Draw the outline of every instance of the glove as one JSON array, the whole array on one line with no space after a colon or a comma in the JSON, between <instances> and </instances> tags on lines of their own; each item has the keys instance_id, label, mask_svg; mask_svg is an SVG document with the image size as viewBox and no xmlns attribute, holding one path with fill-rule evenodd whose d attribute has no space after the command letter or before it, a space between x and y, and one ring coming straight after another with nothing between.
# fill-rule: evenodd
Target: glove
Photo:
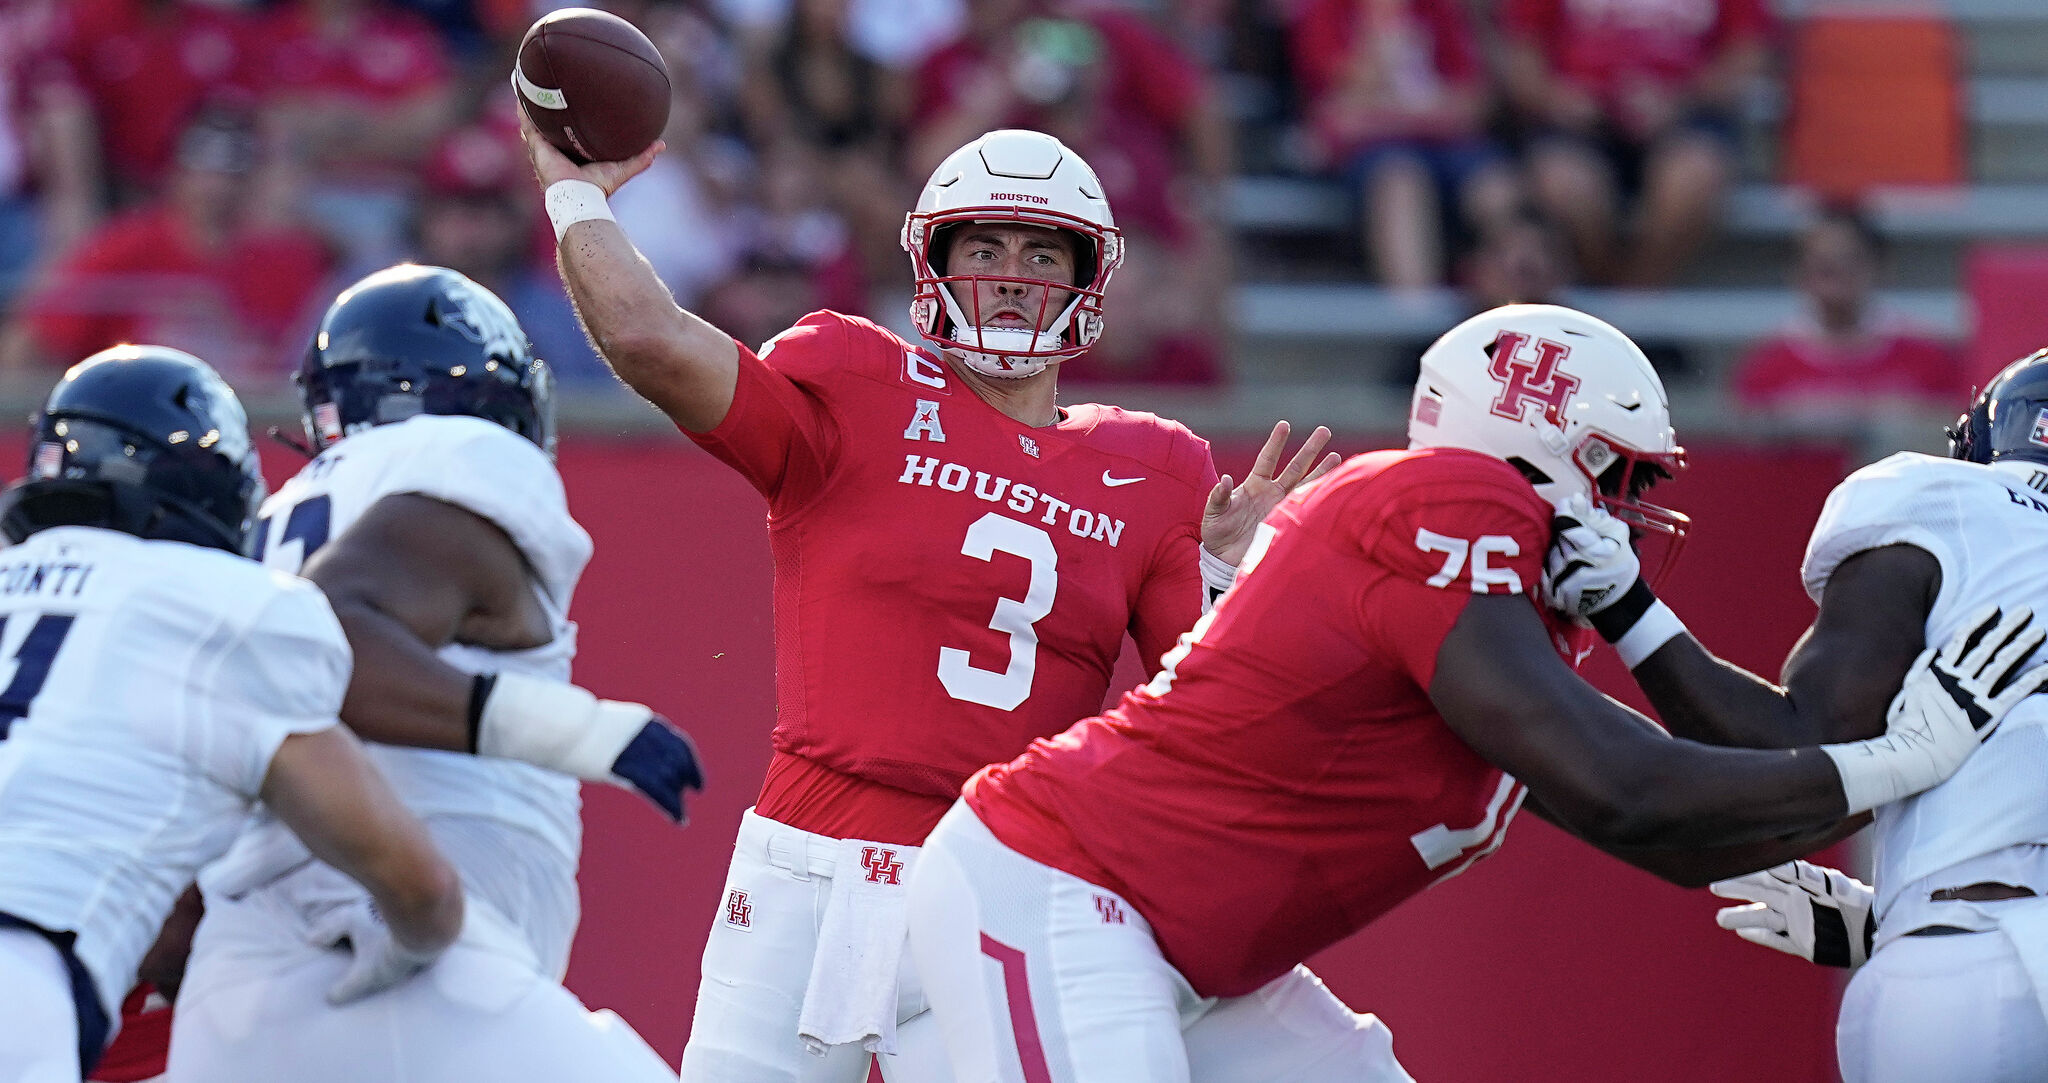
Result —
<instances>
[{"instance_id":1,"label":"glove","mask_svg":"<svg viewBox=\"0 0 2048 1083\"><path fill-rule=\"evenodd\" d=\"M1640 580L1640 566L1627 525L1596 506L1582 493L1560 504L1553 519L1553 538L1546 555L1541 584L1542 600L1581 626L1593 627L1593 617L1620 601ZM1624 628L1608 640L1618 639Z\"/></svg>"},{"instance_id":2,"label":"glove","mask_svg":"<svg viewBox=\"0 0 2048 1083\"><path fill-rule=\"evenodd\" d=\"M1852 969L1863 964L1870 954L1875 928L1872 912L1875 891L1868 885L1835 869L1796 860L1769 869L1714 883L1708 889L1718 898L1746 900L1750 904L1726 907L1716 913L1716 923L1746 940L1823 965Z\"/></svg>"},{"instance_id":3,"label":"glove","mask_svg":"<svg viewBox=\"0 0 2048 1083\"><path fill-rule=\"evenodd\" d=\"M1900 690L1888 707L1886 735L1865 741L1821 746L1838 767L1850 814L1895 801L1937 784L1951 776L2012 708L2048 684L2048 664L2019 669L2048 634L2031 626L2031 609L2023 607L2005 613L1993 604L1974 613L1940 649L1923 651L1910 668Z\"/></svg>"},{"instance_id":4,"label":"glove","mask_svg":"<svg viewBox=\"0 0 2048 1083\"><path fill-rule=\"evenodd\" d=\"M353 900L329 912L313 924L306 938L313 946L330 949L346 947L352 958L344 974L327 990L327 1001L338 1007L395 986L431 964L441 952L419 952L405 946L396 939L370 899Z\"/></svg>"},{"instance_id":5,"label":"glove","mask_svg":"<svg viewBox=\"0 0 2048 1083\"><path fill-rule=\"evenodd\" d=\"M514 672L478 676L471 699L472 747L478 754L515 759L591 781L609 782L639 790L678 824L685 822L684 790L702 790L703 778L694 747L687 737L649 707L638 703L602 700L576 685Z\"/></svg>"}]
</instances>

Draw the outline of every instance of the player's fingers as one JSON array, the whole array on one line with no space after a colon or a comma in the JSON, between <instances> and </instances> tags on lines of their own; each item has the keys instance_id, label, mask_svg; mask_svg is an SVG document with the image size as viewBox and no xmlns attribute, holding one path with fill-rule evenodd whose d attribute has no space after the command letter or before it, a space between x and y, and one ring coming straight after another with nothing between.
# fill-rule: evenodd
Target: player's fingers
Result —
<instances>
[{"instance_id":1,"label":"player's fingers","mask_svg":"<svg viewBox=\"0 0 2048 1083\"><path fill-rule=\"evenodd\" d=\"M1725 908L1716 913L1716 922L1721 928L1741 934L1780 935L1786 931L1786 925L1783 915L1762 903L1745 906Z\"/></svg>"},{"instance_id":2,"label":"player's fingers","mask_svg":"<svg viewBox=\"0 0 2048 1083\"><path fill-rule=\"evenodd\" d=\"M1343 459L1337 452L1329 452L1311 473L1302 479L1303 483L1314 481L1326 475L1337 467Z\"/></svg>"},{"instance_id":3,"label":"player's fingers","mask_svg":"<svg viewBox=\"0 0 2048 1083\"><path fill-rule=\"evenodd\" d=\"M1708 888L1710 893L1720 898L1745 900L1751 902L1760 902L1765 898L1779 893L1778 889L1758 882L1757 878L1763 874L1752 873L1744 876L1711 883Z\"/></svg>"},{"instance_id":4,"label":"player's fingers","mask_svg":"<svg viewBox=\"0 0 2048 1083\"><path fill-rule=\"evenodd\" d=\"M614 193L625 183L646 170L666 148L666 141L659 140L636 156L621 163L612 171L607 188L607 195Z\"/></svg>"},{"instance_id":5,"label":"player's fingers","mask_svg":"<svg viewBox=\"0 0 2048 1083\"><path fill-rule=\"evenodd\" d=\"M1332 435L1328 427L1318 426L1304 442L1302 446L1292 458L1283 472L1274 479L1284 488L1290 489L1301 482L1315 464Z\"/></svg>"},{"instance_id":6,"label":"player's fingers","mask_svg":"<svg viewBox=\"0 0 2048 1083\"><path fill-rule=\"evenodd\" d=\"M1248 478L1271 478L1279 464L1281 455L1291 430L1290 424L1285 419L1276 423L1267 440L1258 454Z\"/></svg>"},{"instance_id":7,"label":"player's fingers","mask_svg":"<svg viewBox=\"0 0 2048 1083\"><path fill-rule=\"evenodd\" d=\"M1737 929L1735 934L1751 943L1784 953L1798 955L1799 951L1789 938L1780 933L1757 929Z\"/></svg>"},{"instance_id":8,"label":"player's fingers","mask_svg":"<svg viewBox=\"0 0 2048 1083\"><path fill-rule=\"evenodd\" d=\"M1229 475L1223 475L1208 495L1204 509L1204 518L1222 514L1228 507L1234 483Z\"/></svg>"}]
</instances>

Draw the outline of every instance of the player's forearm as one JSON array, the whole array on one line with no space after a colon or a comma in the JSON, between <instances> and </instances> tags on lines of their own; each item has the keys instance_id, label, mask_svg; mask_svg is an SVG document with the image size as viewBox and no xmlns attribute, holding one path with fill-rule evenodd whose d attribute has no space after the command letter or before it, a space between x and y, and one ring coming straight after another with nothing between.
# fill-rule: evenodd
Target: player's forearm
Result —
<instances>
[{"instance_id":1,"label":"player's forearm","mask_svg":"<svg viewBox=\"0 0 2048 1083\"><path fill-rule=\"evenodd\" d=\"M1789 748L1821 743L1830 738L1801 717L1782 689L1749 672L1712 655L1688 633L1675 637L1636 666L1631 673L1664 724L1676 736L1709 744L1755 748Z\"/></svg>"},{"instance_id":2,"label":"player's forearm","mask_svg":"<svg viewBox=\"0 0 2048 1083\"><path fill-rule=\"evenodd\" d=\"M557 249L560 270L579 317L594 346L621 379L686 430L701 433L718 427L731 404L737 379L738 351L730 336L676 305L667 289L615 222L589 219L570 226Z\"/></svg>"},{"instance_id":3,"label":"player's forearm","mask_svg":"<svg viewBox=\"0 0 2048 1083\"><path fill-rule=\"evenodd\" d=\"M1576 833L1602 847L1677 848L1721 847L1757 843L1819 828L1845 816L1848 810L1840 775L1831 759L1818 749L1766 750L1722 749L1656 739L1605 765L1595 786L1574 794L1538 791L1537 795Z\"/></svg>"},{"instance_id":4,"label":"player's forearm","mask_svg":"<svg viewBox=\"0 0 2048 1083\"><path fill-rule=\"evenodd\" d=\"M1866 813L1808 831L1760 842L1729 846L1688 849L1640 848L1608 845L1600 847L1604 852L1681 887L1700 888L1714 882L1766 868L1812 854L1858 831L1871 820Z\"/></svg>"}]
</instances>

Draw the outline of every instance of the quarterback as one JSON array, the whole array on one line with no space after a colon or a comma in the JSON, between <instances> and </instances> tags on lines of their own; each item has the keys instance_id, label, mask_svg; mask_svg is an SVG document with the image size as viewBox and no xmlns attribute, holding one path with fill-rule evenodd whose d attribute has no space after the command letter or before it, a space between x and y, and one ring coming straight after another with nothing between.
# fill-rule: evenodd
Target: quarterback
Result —
<instances>
[{"instance_id":1,"label":"quarterback","mask_svg":"<svg viewBox=\"0 0 2048 1083\"><path fill-rule=\"evenodd\" d=\"M90 1076L147 951L200 866L224 853L259 799L295 841L377 902L386 934L356 947L362 961L332 993L344 1003L384 989L429 964L454 940L465 918L458 875L338 720L352 661L341 627L317 588L245 557L263 484L240 403L210 367L186 353L156 346L119 346L92 356L66 372L36 420L26 478L7 491L0 523L12 545L0 559L0 623L12 675L0 695L0 990L0 1078L47 1083Z\"/></svg>"},{"instance_id":2,"label":"quarterback","mask_svg":"<svg viewBox=\"0 0 2048 1083\"><path fill-rule=\"evenodd\" d=\"M1242 486L1218 478L1207 444L1178 423L1109 405L1058 403L1057 375L1101 334L1104 291L1124 253L1099 181L1083 160L1050 136L1023 130L992 131L950 155L931 176L902 232L916 280L910 316L926 345L913 344L860 317L815 312L756 351L679 308L612 220L603 196L646 166L647 158L575 167L530 129L526 138L559 239L558 262L587 331L618 375L767 497L775 576L778 702L771 763L754 808L744 818L706 956L682 1078L719 1083L860 1081L876 1052L892 1081L949 1078L904 951L904 896L923 840L973 771L1100 709L1127 635L1150 665L1200 616L1207 588L1226 587L1259 519L1316 465L1327 431L1319 429L1282 470L1279 426Z\"/></svg>"},{"instance_id":3,"label":"quarterback","mask_svg":"<svg viewBox=\"0 0 2048 1083\"><path fill-rule=\"evenodd\" d=\"M1377 1024L1344 1041L1349 1016L1300 969L1301 961L1495 850L1524 800L1571 832L1612 849L1769 846L1945 779L1978 744L1981 732L2048 675L2048 666L2006 683L1995 679L2043 639L2025 611L1977 615L1955 643L1916 666L1880 740L1763 752L1677 742L1578 678L1575 615L1594 602L1536 596L1558 504L1593 520L1596 499L1642 529L1677 530L1682 518L1641 501L1645 488L1681 463L1660 381L1632 341L1599 320L1556 306L1507 306L1453 328L1423 355L1410 421L1410 448L1358 455L1272 513L1230 591L1166 660L1157 676L1118 706L975 776L928 841L911 895L911 948L962 1083L1407 1080ZM1625 658L1683 636L1669 612L1648 605L1611 631ZM1559 571L1580 595L1615 605L1632 595Z\"/></svg>"}]
</instances>

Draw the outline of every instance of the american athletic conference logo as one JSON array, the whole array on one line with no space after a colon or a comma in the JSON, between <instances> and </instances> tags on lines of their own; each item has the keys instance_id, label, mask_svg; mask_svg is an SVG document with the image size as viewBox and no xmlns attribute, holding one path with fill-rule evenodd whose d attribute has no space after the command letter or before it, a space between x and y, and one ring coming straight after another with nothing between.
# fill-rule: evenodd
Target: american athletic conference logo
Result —
<instances>
[{"instance_id":1,"label":"american athletic conference logo","mask_svg":"<svg viewBox=\"0 0 2048 1083\"><path fill-rule=\"evenodd\" d=\"M868 871L865 878L868 882L899 885L903 864L896 859L896 850L869 846L862 848L861 864Z\"/></svg>"},{"instance_id":2,"label":"american athletic conference logo","mask_svg":"<svg viewBox=\"0 0 2048 1083\"><path fill-rule=\"evenodd\" d=\"M1536 403L1549 423L1561 430L1564 426L1563 410L1580 384L1580 379L1563 371L1560 366L1570 356L1570 346L1546 339L1535 339L1533 357L1523 355L1531 337L1520 332L1502 331L1496 339L1490 355L1489 373L1503 384L1502 390L1491 406L1492 415L1516 421L1525 420L1525 405Z\"/></svg>"}]
</instances>

